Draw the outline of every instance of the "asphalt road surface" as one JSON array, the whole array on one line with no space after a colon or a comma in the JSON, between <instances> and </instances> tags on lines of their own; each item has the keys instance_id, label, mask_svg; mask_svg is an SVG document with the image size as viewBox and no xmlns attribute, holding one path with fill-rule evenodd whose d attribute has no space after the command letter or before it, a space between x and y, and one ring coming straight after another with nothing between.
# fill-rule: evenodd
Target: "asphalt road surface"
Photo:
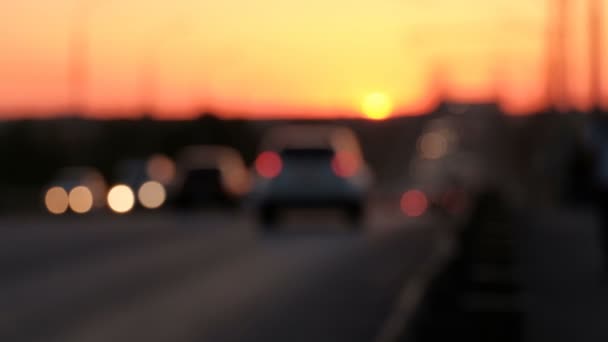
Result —
<instances>
[{"instance_id":1,"label":"asphalt road surface","mask_svg":"<svg viewBox=\"0 0 608 342\"><path fill-rule=\"evenodd\" d=\"M608 273L604 264L601 241L602 227L600 215L589 208L562 208L540 212L521 228L522 244L520 250L522 269L522 277L526 291L525 302L528 320L525 341L552 341L556 342L577 341L593 342L608 341Z\"/></svg>"},{"instance_id":2,"label":"asphalt road surface","mask_svg":"<svg viewBox=\"0 0 608 342\"><path fill-rule=\"evenodd\" d=\"M287 222L287 231L277 234L264 234L257 231L255 222L246 214L224 213L205 213L186 215L161 213L152 215L65 217L16 218L0 220L0 341L98 341L102 342L139 341L374 341L384 327L404 286L416 277L435 250L442 233L434 220L400 220L386 213L372 214L360 232L346 231L333 221Z\"/></svg>"}]
</instances>

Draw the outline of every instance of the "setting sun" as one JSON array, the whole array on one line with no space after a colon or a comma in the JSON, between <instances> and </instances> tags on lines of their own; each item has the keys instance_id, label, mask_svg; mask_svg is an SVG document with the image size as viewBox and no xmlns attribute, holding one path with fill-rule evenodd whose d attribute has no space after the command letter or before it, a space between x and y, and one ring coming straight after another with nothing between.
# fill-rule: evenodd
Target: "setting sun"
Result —
<instances>
[{"instance_id":1,"label":"setting sun","mask_svg":"<svg viewBox=\"0 0 608 342\"><path fill-rule=\"evenodd\" d=\"M377 92L368 95L364 98L361 109L364 116L369 119L376 120L380 120L388 118L391 114L393 109L392 103L390 99L386 94Z\"/></svg>"}]
</instances>

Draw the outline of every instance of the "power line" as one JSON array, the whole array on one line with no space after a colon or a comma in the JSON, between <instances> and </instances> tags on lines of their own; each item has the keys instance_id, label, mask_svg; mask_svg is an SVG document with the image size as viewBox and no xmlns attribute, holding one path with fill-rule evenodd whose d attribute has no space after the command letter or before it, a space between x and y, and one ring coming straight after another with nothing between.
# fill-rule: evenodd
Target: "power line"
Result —
<instances>
[{"instance_id":1,"label":"power line","mask_svg":"<svg viewBox=\"0 0 608 342\"><path fill-rule=\"evenodd\" d=\"M602 5L600 0L589 0L589 48L590 84L590 100L593 112L596 113L600 111L601 105L602 88L601 85L602 70L601 51L602 47L601 18Z\"/></svg>"}]
</instances>

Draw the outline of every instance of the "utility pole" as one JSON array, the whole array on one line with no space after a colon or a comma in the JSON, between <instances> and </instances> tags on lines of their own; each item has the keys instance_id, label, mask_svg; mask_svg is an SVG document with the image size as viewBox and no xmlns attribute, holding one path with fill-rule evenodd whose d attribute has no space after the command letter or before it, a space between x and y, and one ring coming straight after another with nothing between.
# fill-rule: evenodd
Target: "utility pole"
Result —
<instances>
[{"instance_id":1,"label":"utility pole","mask_svg":"<svg viewBox=\"0 0 608 342\"><path fill-rule=\"evenodd\" d=\"M548 0L548 8L546 34L545 77L546 82L545 87L546 97L549 107L562 111L567 110L568 102L567 79L567 46L566 42L567 34L567 22L568 0Z\"/></svg>"},{"instance_id":2,"label":"utility pole","mask_svg":"<svg viewBox=\"0 0 608 342\"><path fill-rule=\"evenodd\" d=\"M555 29L554 0L547 0L547 9L545 33L545 50L544 60L545 84L545 97L548 109L553 110L556 102L555 95L555 88L556 78L554 72L556 62L555 53Z\"/></svg>"},{"instance_id":3,"label":"utility pole","mask_svg":"<svg viewBox=\"0 0 608 342\"><path fill-rule=\"evenodd\" d=\"M589 87L591 108L593 114L599 114L601 110L601 106L602 88L601 84L602 74L602 60L601 62L602 38L601 11L603 10L601 0L589 0L589 49L590 47L589 55L590 89Z\"/></svg>"},{"instance_id":4,"label":"utility pole","mask_svg":"<svg viewBox=\"0 0 608 342\"><path fill-rule=\"evenodd\" d=\"M556 87L557 85L557 109L562 112L567 111L569 106L568 95L568 69L567 65L568 61L567 37L568 27L568 0L557 0L557 25L556 50L555 52L557 56L556 70L554 70L558 77Z\"/></svg>"},{"instance_id":5,"label":"utility pole","mask_svg":"<svg viewBox=\"0 0 608 342\"><path fill-rule=\"evenodd\" d=\"M440 102L444 102L449 100L448 72L444 62L440 60L436 60L431 64L430 77L431 88L435 90L437 98Z\"/></svg>"},{"instance_id":6,"label":"utility pole","mask_svg":"<svg viewBox=\"0 0 608 342\"><path fill-rule=\"evenodd\" d=\"M69 98L68 102L68 111L72 114L82 114L85 106L86 89L88 81L88 59L89 47L87 27L88 8L86 0L78 1L73 13L69 43L68 80L68 94Z\"/></svg>"},{"instance_id":7,"label":"utility pole","mask_svg":"<svg viewBox=\"0 0 608 342\"><path fill-rule=\"evenodd\" d=\"M159 88L163 84L160 73L162 60L160 53L166 49L166 44L173 41L177 38L184 38L186 32L193 28L190 20L186 20L182 15L178 15L174 20L169 22L167 26L160 26L149 39L146 45L142 47L141 58L139 62L139 68L137 77L139 97L139 108L140 114L147 115L153 115L158 109Z\"/></svg>"},{"instance_id":8,"label":"utility pole","mask_svg":"<svg viewBox=\"0 0 608 342\"><path fill-rule=\"evenodd\" d=\"M147 51L142 56L140 67L139 81L140 99L140 110L142 115L152 115L156 110L158 69L158 57L156 54L156 49L149 47Z\"/></svg>"}]
</instances>

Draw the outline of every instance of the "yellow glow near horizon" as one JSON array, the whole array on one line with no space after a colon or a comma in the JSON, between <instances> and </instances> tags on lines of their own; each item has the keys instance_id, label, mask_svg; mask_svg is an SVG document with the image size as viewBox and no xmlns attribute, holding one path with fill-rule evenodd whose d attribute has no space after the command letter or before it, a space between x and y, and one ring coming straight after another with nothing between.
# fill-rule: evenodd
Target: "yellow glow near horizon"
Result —
<instances>
[{"instance_id":1,"label":"yellow glow near horizon","mask_svg":"<svg viewBox=\"0 0 608 342\"><path fill-rule=\"evenodd\" d=\"M380 92L376 92L370 94L365 97L362 103L361 109L364 116L369 119L376 120L382 120L388 118L392 113L393 109L393 105L391 100L388 95Z\"/></svg>"},{"instance_id":2,"label":"yellow glow near horizon","mask_svg":"<svg viewBox=\"0 0 608 342\"><path fill-rule=\"evenodd\" d=\"M432 160L439 159L446 155L448 148L448 141L446 137L440 133L436 132L428 132L421 136L418 141L418 147L420 154L423 159L430 159Z\"/></svg>"}]
</instances>

